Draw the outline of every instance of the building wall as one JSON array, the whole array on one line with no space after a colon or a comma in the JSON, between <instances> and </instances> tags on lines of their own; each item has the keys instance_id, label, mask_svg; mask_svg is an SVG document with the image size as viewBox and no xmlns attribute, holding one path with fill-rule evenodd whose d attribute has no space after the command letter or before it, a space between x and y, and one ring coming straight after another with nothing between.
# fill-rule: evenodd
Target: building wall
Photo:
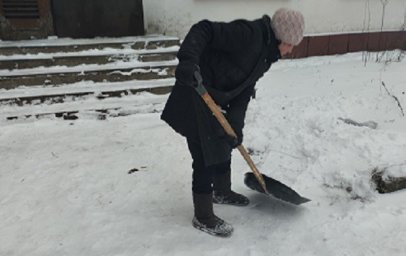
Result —
<instances>
[{"instance_id":1,"label":"building wall","mask_svg":"<svg viewBox=\"0 0 406 256\"><path fill-rule=\"evenodd\" d=\"M313 35L334 34L343 34L363 32L392 31L406 30L406 0L144 0L144 9L145 21L147 33L160 33L178 36L182 38L186 33L192 24L202 19L208 19L222 21L228 21L239 18L254 19L260 17L264 14L272 15L275 10L281 7L287 7L299 10L304 14L306 22L305 34L309 36Z\"/></svg>"}]
</instances>

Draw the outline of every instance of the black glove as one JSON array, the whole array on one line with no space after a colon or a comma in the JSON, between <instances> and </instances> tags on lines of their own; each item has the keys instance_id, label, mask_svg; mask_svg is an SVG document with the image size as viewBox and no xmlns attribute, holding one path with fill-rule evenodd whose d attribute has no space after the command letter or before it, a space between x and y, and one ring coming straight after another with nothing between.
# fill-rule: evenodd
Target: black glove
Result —
<instances>
[{"instance_id":1,"label":"black glove","mask_svg":"<svg viewBox=\"0 0 406 256\"><path fill-rule=\"evenodd\" d=\"M225 134L225 139L229 145L233 148L235 148L242 144L242 138L244 137L240 136L237 138L234 137L227 134Z\"/></svg>"},{"instance_id":2,"label":"black glove","mask_svg":"<svg viewBox=\"0 0 406 256\"><path fill-rule=\"evenodd\" d=\"M200 69L199 65L189 61L180 61L178 65L175 72L175 76L177 80L180 84L195 87L197 86L197 82L195 78L194 74L197 70L200 74Z\"/></svg>"},{"instance_id":3,"label":"black glove","mask_svg":"<svg viewBox=\"0 0 406 256\"><path fill-rule=\"evenodd\" d=\"M241 145L243 137L241 133L241 137L240 135L239 137L237 133L237 138L234 137L227 134L224 129L219 123L217 120L213 120L215 121L214 125L215 123L216 128L214 129L215 133L220 140L224 140L231 148L235 148Z\"/></svg>"}]
</instances>

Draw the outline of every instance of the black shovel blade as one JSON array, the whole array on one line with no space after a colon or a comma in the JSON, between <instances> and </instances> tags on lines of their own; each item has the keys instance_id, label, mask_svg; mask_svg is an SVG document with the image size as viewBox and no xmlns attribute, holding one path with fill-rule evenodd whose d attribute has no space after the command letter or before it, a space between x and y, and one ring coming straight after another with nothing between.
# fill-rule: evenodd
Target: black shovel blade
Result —
<instances>
[{"instance_id":1,"label":"black shovel blade","mask_svg":"<svg viewBox=\"0 0 406 256\"><path fill-rule=\"evenodd\" d=\"M262 175L264 179L266 187L268 193L265 192L253 173L251 172L245 174L244 183L250 188L256 191L266 194L270 195L276 198L289 203L297 205L311 201L309 199L302 197L296 192L292 189L280 182L264 175Z\"/></svg>"}]
</instances>

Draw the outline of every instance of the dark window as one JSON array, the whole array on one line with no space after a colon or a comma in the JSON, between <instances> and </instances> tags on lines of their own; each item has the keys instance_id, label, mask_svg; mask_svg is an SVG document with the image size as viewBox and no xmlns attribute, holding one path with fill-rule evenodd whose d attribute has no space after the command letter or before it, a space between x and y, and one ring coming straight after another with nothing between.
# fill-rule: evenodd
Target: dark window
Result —
<instances>
[{"instance_id":1,"label":"dark window","mask_svg":"<svg viewBox=\"0 0 406 256\"><path fill-rule=\"evenodd\" d=\"M1 0L5 18L10 19L39 19L39 13L38 0Z\"/></svg>"}]
</instances>

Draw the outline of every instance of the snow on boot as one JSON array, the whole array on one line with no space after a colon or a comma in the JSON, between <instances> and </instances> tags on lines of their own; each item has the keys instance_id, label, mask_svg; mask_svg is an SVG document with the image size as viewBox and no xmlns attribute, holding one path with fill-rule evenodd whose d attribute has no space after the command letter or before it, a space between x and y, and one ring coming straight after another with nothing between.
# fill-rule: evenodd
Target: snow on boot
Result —
<instances>
[{"instance_id":1,"label":"snow on boot","mask_svg":"<svg viewBox=\"0 0 406 256\"><path fill-rule=\"evenodd\" d=\"M222 237L229 237L231 236L233 231L233 227L229 224L223 220L214 215L215 220L215 223L211 225L205 224L197 219L195 216L192 223L195 228L212 235Z\"/></svg>"},{"instance_id":2,"label":"snow on boot","mask_svg":"<svg viewBox=\"0 0 406 256\"><path fill-rule=\"evenodd\" d=\"M233 231L233 227L228 223L216 216L213 212L212 194L199 194L193 193L193 201L194 205L195 213L192 223L195 228L212 235L222 237L230 237Z\"/></svg>"},{"instance_id":3,"label":"snow on boot","mask_svg":"<svg viewBox=\"0 0 406 256\"><path fill-rule=\"evenodd\" d=\"M220 204L226 204L238 206L247 206L249 203L249 199L246 197L231 190L231 171L227 171L229 172L214 175L213 184L214 191L213 196L213 203Z\"/></svg>"},{"instance_id":4,"label":"snow on boot","mask_svg":"<svg viewBox=\"0 0 406 256\"><path fill-rule=\"evenodd\" d=\"M249 203L249 199L246 197L240 194L231 191L226 194L222 194L221 192L217 192L215 191L213 195L213 203L220 204L226 204L238 206L247 206Z\"/></svg>"}]
</instances>

